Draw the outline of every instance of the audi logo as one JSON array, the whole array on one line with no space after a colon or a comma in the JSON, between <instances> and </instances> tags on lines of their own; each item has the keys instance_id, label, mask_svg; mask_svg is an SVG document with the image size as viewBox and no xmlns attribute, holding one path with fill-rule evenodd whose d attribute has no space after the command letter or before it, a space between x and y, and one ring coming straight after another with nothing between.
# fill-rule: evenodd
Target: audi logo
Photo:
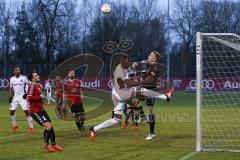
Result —
<instances>
[{"instance_id":1,"label":"audi logo","mask_svg":"<svg viewBox=\"0 0 240 160\"><path fill-rule=\"evenodd\" d=\"M0 79L0 89L3 88L4 88L4 89L9 87L9 80L7 79Z\"/></svg>"},{"instance_id":2,"label":"audi logo","mask_svg":"<svg viewBox=\"0 0 240 160\"><path fill-rule=\"evenodd\" d=\"M201 84L203 89L213 89L215 86L215 82L213 80L209 79L210 80L202 80L202 84ZM189 85L190 85L191 88L196 89L196 80L191 80Z\"/></svg>"}]
</instances>

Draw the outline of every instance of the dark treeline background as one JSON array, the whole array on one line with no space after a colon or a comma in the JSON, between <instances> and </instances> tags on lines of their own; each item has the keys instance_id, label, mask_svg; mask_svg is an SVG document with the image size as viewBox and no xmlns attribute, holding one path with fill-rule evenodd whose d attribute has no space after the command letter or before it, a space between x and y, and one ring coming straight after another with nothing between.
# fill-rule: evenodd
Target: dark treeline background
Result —
<instances>
[{"instance_id":1,"label":"dark treeline background","mask_svg":"<svg viewBox=\"0 0 240 160\"><path fill-rule=\"evenodd\" d=\"M149 0L109 1L113 9L111 14L107 15L102 14L99 9L102 3L101 1L87 0L42 0L14 1L0 0L0 77L6 76L10 76L14 65L20 65L23 70L23 73L27 73L31 68L36 68L42 76L46 76L59 64L65 60L75 55L89 53L94 54L104 59L105 66L101 76L108 76L109 72L109 63L112 56L101 49L106 41L114 41L118 43L122 40L131 40L134 45L132 49L126 52L136 60L141 60L146 58L150 51L154 50L158 51L162 54L161 63L167 64L167 54L170 54L170 77L195 77L195 34L197 31L204 32L228 32L240 34L240 1L213 1L185 0L174 0L171 6L170 18L168 22L167 9L160 9L158 0ZM168 29L170 30L170 39L166 38Z\"/></svg>"}]
</instances>

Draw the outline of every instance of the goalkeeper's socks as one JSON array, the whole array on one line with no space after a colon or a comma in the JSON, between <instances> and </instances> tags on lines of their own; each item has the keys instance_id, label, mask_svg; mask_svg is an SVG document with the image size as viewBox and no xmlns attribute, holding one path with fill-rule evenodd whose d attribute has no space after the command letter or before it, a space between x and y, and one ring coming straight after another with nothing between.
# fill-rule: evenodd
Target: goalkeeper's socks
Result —
<instances>
[{"instance_id":1,"label":"goalkeeper's socks","mask_svg":"<svg viewBox=\"0 0 240 160\"><path fill-rule=\"evenodd\" d=\"M47 130L44 130L43 136L44 134L44 141L46 145L49 144L49 137L50 139L49 134Z\"/></svg>"},{"instance_id":2,"label":"goalkeeper's socks","mask_svg":"<svg viewBox=\"0 0 240 160\"><path fill-rule=\"evenodd\" d=\"M154 134L155 126L155 115L152 113L147 115L149 116L146 118L148 118L150 133L153 134Z\"/></svg>"},{"instance_id":3,"label":"goalkeeper's socks","mask_svg":"<svg viewBox=\"0 0 240 160\"><path fill-rule=\"evenodd\" d=\"M56 144L55 139L55 133L52 127L50 131L48 131L51 142L52 146L54 146Z\"/></svg>"},{"instance_id":4,"label":"goalkeeper's socks","mask_svg":"<svg viewBox=\"0 0 240 160\"><path fill-rule=\"evenodd\" d=\"M152 134L156 134L154 133L155 127L155 122L154 121L149 123L150 129L150 133Z\"/></svg>"}]
</instances>

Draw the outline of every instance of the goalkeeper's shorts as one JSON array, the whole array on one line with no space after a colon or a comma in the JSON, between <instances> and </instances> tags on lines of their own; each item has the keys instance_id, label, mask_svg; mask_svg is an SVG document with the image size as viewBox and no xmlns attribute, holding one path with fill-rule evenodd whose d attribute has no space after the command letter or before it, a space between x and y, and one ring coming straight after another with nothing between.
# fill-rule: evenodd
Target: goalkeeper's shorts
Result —
<instances>
[{"instance_id":1,"label":"goalkeeper's shorts","mask_svg":"<svg viewBox=\"0 0 240 160\"><path fill-rule=\"evenodd\" d=\"M148 106L154 106L154 98L146 98L145 100L145 104Z\"/></svg>"}]
</instances>

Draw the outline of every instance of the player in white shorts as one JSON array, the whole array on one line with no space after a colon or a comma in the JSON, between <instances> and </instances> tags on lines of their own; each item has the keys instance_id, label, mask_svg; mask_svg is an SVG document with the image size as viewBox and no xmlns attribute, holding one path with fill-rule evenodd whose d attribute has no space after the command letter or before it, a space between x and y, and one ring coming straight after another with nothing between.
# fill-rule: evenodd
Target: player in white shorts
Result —
<instances>
[{"instance_id":1,"label":"player in white shorts","mask_svg":"<svg viewBox=\"0 0 240 160\"><path fill-rule=\"evenodd\" d=\"M153 98L164 99L165 101L168 97L157 92L156 92L143 88L139 91L134 90L133 86L134 87L135 83L132 81L137 81L137 77L129 78L127 80L127 70L129 67L128 56L122 56L120 60L120 63L116 68L113 74L114 76L113 83L112 96L112 100L114 107L113 113L114 113L113 117L100 124L96 126L91 126L90 129L90 139L94 141L95 133L101 129L109 127L114 125L120 122L123 112L125 106L128 100L129 100L133 97L140 96L145 96ZM139 85L139 82L135 84ZM131 82L133 82L132 86Z\"/></svg>"},{"instance_id":2,"label":"player in white shorts","mask_svg":"<svg viewBox=\"0 0 240 160\"><path fill-rule=\"evenodd\" d=\"M47 94L48 106L50 104L52 92L51 86L48 80L45 81L45 85L44 89L46 90Z\"/></svg>"},{"instance_id":3,"label":"player in white shorts","mask_svg":"<svg viewBox=\"0 0 240 160\"><path fill-rule=\"evenodd\" d=\"M122 56L120 60L120 65L119 63L113 73L114 78L113 81L112 96L112 101L114 106L113 113L114 113L113 118L109 119L102 123L94 127L92 126L91 125L90 129L91 134L89 139L94 140L94 133L101 129L109 127L114 125L120 122L124 107L125 103L125 101L131 97L132 97L132 88L121 88L118 83L120 80L121 79L125 79L127 75L128 63L128 57L126 56Z\"/></svg>"},{"instance_id":4,"label":"player in white shorts","mask_svg":"<svg viewBox=\"0 0 240 160\"><path fill-rule=\"evenodd\" d=\"M14 76L10 78L9 98L10 108L10 115L12 124L11 131L13 133L15 133L17 128L18 128L16 121L16 117L15 112L19 105L21 106L26 116L28 122L29 128L29 133L33 133L34 132L32 119L29 113L29 105L27 101L26 100L26 88L25 88L29 82L27 79L27 77L20 74L20 68L18 67L14 67Z\"/></svg>"}]
</instances>

